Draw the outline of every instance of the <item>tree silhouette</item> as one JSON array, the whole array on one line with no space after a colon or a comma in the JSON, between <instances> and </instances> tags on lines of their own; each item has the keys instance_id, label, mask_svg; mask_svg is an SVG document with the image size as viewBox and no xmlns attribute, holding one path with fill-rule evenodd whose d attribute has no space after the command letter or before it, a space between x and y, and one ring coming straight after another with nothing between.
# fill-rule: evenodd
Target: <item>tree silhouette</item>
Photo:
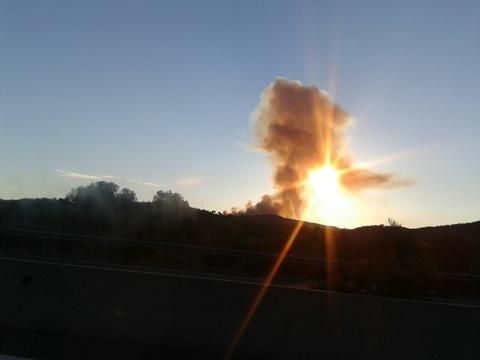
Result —
<instances>
[{"instance_id":1,"label":"tree silhouette","mask_svg":"<svg viewBox=\"0 0 480 360\"><path fill-rule=\"evenodd\" d=\"M66 195L66 199L70 204L87 203L101 204L103 205L114 204L117 199L123 203L128 203L135 202L137 199L135 192L129 189L124 188L119 192L119 186L112 182L98 181L85 186L81 186L73 189Z\"/></svg>"},{"instance_id":2,"label":"tree silhouette","mask_svg":"<svg viewBox=\"0 0 480 360\"><path fill-rule=\"evenodd\" d=\"M131 190L127 188L123 188L118 194L116 198L125 203L129 203L137 201L137 197L134 191Z\"/></svg>"},{"instance_id":3,"label":"tree silhouette","mask_svg":"<svg viewBox=\"0 0 480 360\"><path fill-rule=\"evenodd\" d=\"M182 208L189 208L189 203L185 200L181 194L173 192L169 190L167 191L158 191L154 196L152 201L155 205L159 205L162 207L181 209Z\"/></svg>"},{"instance_id":4,"label":"tree silhouette","mask_svg":"<svg viewBox=\"0 0 480 360\"><path fill-rule=\"evenodd\" d=\"M72 189L66 196L66 200L72 204L92 202L95 203L113 203L118 193L119 187L116 183L100 181L98 182L92 183L86 186L82 186Z\"/></svg>"},{"instance_id":5,"label":"tree silhouette","mask_svg":"<svg viewBox=\"0 0 480 360\"><path fill-rule=\"evenodd\" d=\"M402 227L402 224L396 220L392 218L388 218L388 222L389 226L394 227Z\"/></svg>"}]
</instances>

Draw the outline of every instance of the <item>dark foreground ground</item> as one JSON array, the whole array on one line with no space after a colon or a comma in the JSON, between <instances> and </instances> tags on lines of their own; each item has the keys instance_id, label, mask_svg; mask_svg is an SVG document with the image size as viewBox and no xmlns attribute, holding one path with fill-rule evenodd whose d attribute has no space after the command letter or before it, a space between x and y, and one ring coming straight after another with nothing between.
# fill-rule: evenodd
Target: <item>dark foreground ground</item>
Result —
<instances>
[{"instance_id":1,"label":"dark foreground ground","mask_svg":"<svg viewBox=\"0 0 480 360\"><path fill-rule=\"evenodd\" d=\"M4 259L0 259L0 314L1 322L0 353L44 359L152 359L167 358L222 359L259 286L252 282L205 278L200 274L189 276L173 273L147 272L62 264L36 263ZM362 359L480 359L480 308L472 305L423 302L295 289L276 286L269 290L236 353L236 358L255 359Z\"/></svg>"}]
</instances>

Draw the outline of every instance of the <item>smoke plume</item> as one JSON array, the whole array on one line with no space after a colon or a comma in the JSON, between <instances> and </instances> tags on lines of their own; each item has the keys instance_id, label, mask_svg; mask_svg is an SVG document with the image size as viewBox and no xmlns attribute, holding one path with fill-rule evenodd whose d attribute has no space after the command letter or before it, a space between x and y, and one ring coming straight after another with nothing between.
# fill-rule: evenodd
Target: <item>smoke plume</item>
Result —
<instances>
[{"instance_id":1,"label":"smoke plume","mask_svg":"<svg viewBox=\"0 0 480 360\"><path fill-rule=\"evenodd\" d=\"M247 203L243 214L277 214L288 217L301 218L307 202L304 193L304 185L311 170L329 164L333 165L341 174L339 180L343 188L354 193L366 188L381 187L385 188L403 185L403 182L391 174L378 173L371 170L355 168L351 157L347 149L344 132L350 121L349 115L324 92L313 86L308 86L284 79L277 79L266 88L262 95L255 114L255 125L257 145L268 154L273 166L272 180L275 192L271 195L264 195L259 203Z\"/></svg>"}]
</instances>

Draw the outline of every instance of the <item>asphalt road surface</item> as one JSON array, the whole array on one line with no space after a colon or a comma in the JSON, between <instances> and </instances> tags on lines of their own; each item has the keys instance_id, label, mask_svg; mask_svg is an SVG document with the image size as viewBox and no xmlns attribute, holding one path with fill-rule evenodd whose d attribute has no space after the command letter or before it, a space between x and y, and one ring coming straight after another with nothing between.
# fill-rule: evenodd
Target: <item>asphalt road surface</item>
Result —
<instances>
[{"instance_id":1,"label":"asphalt road surface","mask_svg":"<svg viewBox=\"0 0 480 360\"><path fill-rule=\"evenodd\" d=\"M0 353L36 358L75 359L117 358L140 359L172 358L219 359L223 357L259 287L255 281L205 277L200 274L163 273L131 269L19 259L3 257L0 261ZM480 307L472 305L424 302L307 290L278 285L270 288L235 353L237 358L254 359L386 359L480 359Z\"/></svg>"}]
</instances>

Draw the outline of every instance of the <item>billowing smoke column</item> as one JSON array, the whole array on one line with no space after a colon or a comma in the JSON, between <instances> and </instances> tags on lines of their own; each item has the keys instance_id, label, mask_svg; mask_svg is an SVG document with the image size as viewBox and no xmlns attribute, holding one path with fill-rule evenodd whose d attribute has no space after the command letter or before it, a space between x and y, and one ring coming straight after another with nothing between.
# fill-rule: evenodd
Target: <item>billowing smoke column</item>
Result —
<instances>
[{"instance_id":1,"label":"billowing smoke column","mask_svg":"<svg viewBox=\"0 0 480 360\"><path fill-rule=\"evenodd\" d=\"M346 146L344 131L349 122L349 116L340 106L332 102L329 96L314 86L308 86L284 79L277 79L264 91L256 111L255 123L258 146L268 153L273 166L273 182L275 191L273 195L264 195L257 205L249 202L243 212L247 214L278 214L289 217L301 218L308 201L304 197L304 185L311 170L330 164L340 171L340 183L344 189L354 192L369 187L389 187L399 185L399 181L390 174L380 174L370 170L354 168Z\"/></svg>"}]
</instances>

